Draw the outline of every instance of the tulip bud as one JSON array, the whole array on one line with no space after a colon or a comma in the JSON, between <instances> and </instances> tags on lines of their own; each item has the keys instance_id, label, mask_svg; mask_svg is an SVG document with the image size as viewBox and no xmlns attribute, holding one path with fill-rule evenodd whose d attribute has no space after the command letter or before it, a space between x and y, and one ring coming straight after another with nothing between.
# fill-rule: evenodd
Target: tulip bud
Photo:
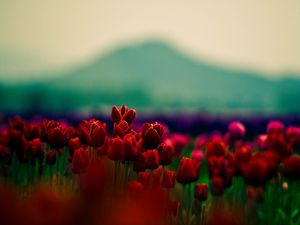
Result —
<instances>
[{"instance_id":1,"label":"tulip bud","mask_svg":"<svg viewBox=\"0 0 300 225\"><path fill-rule=\"evenodd\" d=\"M158 168L159 164L159 158L157 150L149 150L145 153L147 153L146 162L146 167L151 170L153 170L157 168Z\"/></svg>"},{"instance_id":2,"label":"tulip bud","mask_svg":"<svg viewBox=\"0 0 300 225\"><path fill-rule=\"evenodd\" d=\"M72 172L76 174L78 174L82 172L85 172L89 163L89 160L88 151L82 148L78 148L80 149L75 150L72 162Z\"/></svg>"},{"instance_id":3,"label":"tulip bud","mask_svg":"<svg viewBox=\"0 0 300 225\"><path fill-rule=\"evenodd\" d=\"M210 180L211 188L210 186L211 192L212 194L216 196L218 195L222 195L224 190L224 183L222 178L220 177L212 177Z\"/></svg>"},{"instance_id":4,"label":"tulip bud","mask_svg":"<svg viewBox=\"0 0 300 225\"><path fill-rule=\"evenodd\" d=\"M175 185L176 177L176 173L175 171L165 170L163 174L162 185L162 187L167 188L169 189L174 187Z\"/></svg>"},{"instance_id":5,"label":"tulip bud","mask_svg":"<svg viewBox=\"0 0 300 225\"><path fill-rule=\"evenodd\" d=\"M142 136L144 147L148 149L156 149L161 142L164 131L163 127L161 124L157 123L149 124L151 123L145 123L142 128Z\"/></svg>"},{"instance_id":6,"label":"tulip bud","mask_svg":"<svg viewBox=\"0 0 300 225\"><path fill-rule=\"evenodd\" d=\"M46 159L46 164L50 166L53 166L56 162L56 151L57 150L53 149L47 152L46 153L45 157Z\"/></svg>"},{"instance_id":7,"label":"tulip bud","mask_svg":"<svg viewBox=\"0 0 300 225\"><path fill-rule=\"evenodd\" d=\"M160 144L157 151L158 151L159 155L159 160L161 165L170 165L172 161L172 159L174 155L174 150L172 146L170 145L168 145L164 143Z\"/></svg>"},{"instance_id":8,"label":"tulip bud","mask_svg":"<svg viewBox=\"0 0 300 225\"><path fill-rule=\"evenodd\" d=\"M48 135L48 142L51 148L58 149L63 148L65 143L63 127L59 126L53 129L49 130Z\"/></svg>"},{"instance_id":9,"label":"tulip bud","mask_svg":"<svg viewBox=\"0 0 300 225\"><path fill-rule=\"evenodd\" d=\"M123 160L124 156L124 149L123 140L118 137L117 138L113 138L111 141L111 144L108 150L108 151L107 155L109 159L114 160Z\"/></svg>"},{"instance_id":10,"label":"tulip bud","mask_svg":"<svg viewBox=\"0 0 300 225\"><path fill-rule=\"evenodd\" d=\"M180 162L177 173L177 177L176 178L178 182L184 184L193 182L197 180L198 178L198 174L200 169L200 165L202 165L191 159L184 157L183 157Z\"/></svg>"},{"instance_id":11,"label":"tulip bud","mask_svg":"<svg viewBox=\"0 0 300 225\"><path fill-rule=\"evenodd\" d=\"M147 189L149 188L150 184L150 174L147 172L139 172L138 177L137 181L138 180L142 185L143 183L144 188Z\"/></svg>"},{"instance_id":12,"label":"tulip bud","mask_svg":"<svg viewBox=\"0 0 300 225\"><path fill-rule=\"evenodd\" d=\"M194 191L194 198L200 201L206 201L208 196L208 188L206 184L196 184Z\"/></svg>"}]
</instances>

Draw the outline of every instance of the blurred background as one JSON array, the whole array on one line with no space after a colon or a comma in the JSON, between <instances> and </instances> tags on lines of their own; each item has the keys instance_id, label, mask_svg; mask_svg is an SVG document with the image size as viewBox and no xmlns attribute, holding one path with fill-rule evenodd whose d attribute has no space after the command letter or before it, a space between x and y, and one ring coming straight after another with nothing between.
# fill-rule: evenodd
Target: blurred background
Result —
<instances>
[{"instance_id":1,"label":"blurred background","mask_svg":"<svg viewBox=\"0 0 300 225\"><path fill-rule=\"evenodd\" d=\"M244 1L238 0L216 1L191 0L187 1L167 0L126 0L120 1L72 0L0 0L0 111L19 113L27 111L42 112L97 112L110 110L112 105L126 104L144 112L200 112L218 114L237 114L241 115L254 113L273 114L299 114L300 107L300 0L261 0Z\"/></svg>"}]
</instances>

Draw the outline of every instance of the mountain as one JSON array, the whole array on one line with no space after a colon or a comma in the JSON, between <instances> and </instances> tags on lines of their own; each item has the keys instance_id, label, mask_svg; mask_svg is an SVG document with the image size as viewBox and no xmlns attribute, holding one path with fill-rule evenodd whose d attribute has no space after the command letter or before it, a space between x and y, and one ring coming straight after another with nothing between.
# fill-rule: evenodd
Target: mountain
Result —
<instances>
[{"instance_id":1,"label":"mountain","mask_svg":"<svg viewBox=\"0 0 300 225\"><path fill-rule=\"evenodd\" d=\"M36 107L44 109L74 109L86 107L96 108L102 105L120 104L125 103L134 107L167 108L192 108L213 111L241 110L252 111L283 112L300 112L300 80L289 78L274 80L265 79L263 74L226 68L195 60L185 55L173 47L158 41L151 41L140 44L127 46L116 49L84 65L80 65L64 73L53 76L54 78L35 83L11 86L2 84L0 91L1 108L15 107L21 109L25 107Z\"/></svg>"}]
</instances>

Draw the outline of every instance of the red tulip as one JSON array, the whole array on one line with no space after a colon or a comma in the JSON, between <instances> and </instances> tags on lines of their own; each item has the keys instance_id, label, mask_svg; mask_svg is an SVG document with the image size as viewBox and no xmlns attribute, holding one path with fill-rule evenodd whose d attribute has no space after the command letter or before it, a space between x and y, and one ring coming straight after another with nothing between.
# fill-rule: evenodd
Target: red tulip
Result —
<instances>
[{"instance_id":1,"label":"red tulip","mask_svg":"<svg viewBox=\"0 0 300 225\"><path fill-rule=\"evenodd\" d=\"M147 189L149 188L150 184L150 174L147 172L139 172L138 175L137 181L139 181L142 185L143 183L144 188Z\"/></svg>"},{"instance_id":2,"label":"red tulip","mask_svg":"<svg viewBox=\"0 0 300 225\"><path fill-rule=\"evenodd\" d=\"M129 134L125 135L123 140L124 144L124 160L135 160L138 158L138 154L140 151L142 147L142 140L137 141L134 135L132 134Z\"/></svg>"},{"instance_id":3,"label":"red tulip","mask_svg":"<svg viewBox=\"0 0 300 225\"><path fill-rule=\"evenodd\" d=\"M146 166L147 152L142 152L141 154L141 151L138 155L138 157L136 161L134 161L134 165L133 170L137 172L145 171L146 170Z\"/></svg>"},{"instance_id":4,"label":"red tulip","mask_svg":"<svg viewBox=\"0 0 300 225\"><path fill-rule=\"evenodd\" d=\"M12 130L24 131L26 125L25 120L20 117L21 116L16 116L16 117L9 119L8 124L9 124L9 128Z\"/></svg>"},{"instance_id":5,"label":"red tulip","mask_svg":"<svg viewBox=\"0 0 300 225\"><path fill-rule=\"evenodd\" d=\"M152 174L152 187L160 187L161 183L162 169L161 165L160 167L157 168L159 169L153 170L151 176Z\"/></svg>"},{"instance_id":6,"label":"red tulip","mask_svg":"<svg viewBox=\"0 0 300 225\"><path fill-rule=\"evenodd\" d=\"M81 147L82 145L78 137L77 137L70 139L68 143L68 149L72 152L73 152L77 149Z\"/></svg>"},{"instance_id":7,"label":"red tulip","mask_svg":"<svg viewBox=\"0 0 300 225\"><path fill-rule=\"evenodd\" d=\"M266 181L270 175L271 171L271 168L268 161L267 160L263 158L258 157L256 158L252 158L243 170L243 174L245 179L248 184L255 186L263 185Z\"/></svg>"},{"instance_id":8,"label":"red tulip","mask_svg":"<svg viewBox=\"0 0 300 225\"><path fill-rule=\"evenodd\" d=\"M247 194L247 198L250 200L254 200L255 198L255 194L256 196L255 190L253 186L248 186L246 190Z\"/></svg>"},{"instance_id":9,"label":"red tulip","mask_svg":"<svg viewBox=\"0 0 300 225\"><path fill-rule=\"evenodd\" d=\"M108 150L110 147L110 143L111 145L109 137L107 136L104 141L103 145L99 147L96 148L97 154L98 155L107 155Z\"/></svg>"},{"instance_id":10,"label":"red tulip","mask_svg":"<svg viewBox=\"0 0 300 225\"><path fill-rule=\"evenodd\" d=\"M230 123L228 127L228 132L231 138L234 139L238 139L242 138L245 134L246 133L246 129L244 125L240 122L238 121L234 121Z\"/></svg>"},{"instance_id":11,"label":"red tulip","mask_svg":"<svg viewBox=\"0 0 300 225\"><path fill-rule=\"evenodd\" d=\"M60 123L58 121L50 120L45 120L40 123L40 137L43 142L47 142L48 138L48 135L49 131L55 128L60 126Z\"/></svg>"},{"instance_id":12,"label":"red tulip","mask_svg":"<svg viewBox=\"0 0 300 225\"><path fill-rule=\"evenodd\" d=\"M291 156L285 160L284 161L283 165L284 171L284 175L290 178L295 179L300 179L300 157L297 155L293 155Z\"/></svg>"},{"instance_id":13,"label":"red tulip","mask_svg":"<svg viewBox=\"0 0 300 225\"><path fill-rule=\"evenodd\" d=\"M212 156L223 157L225 157L228 151L227 147L223 140L219 138L214 138L206 144L206 158L208 158Z\"/></svg>"},{"instance_id":14,"label":"red tulip","mask_svg":"<svg viewBox=\"0 0 300 225\"><path fill-rule=\"evenodd\" d=\"M36 138L40 137L40 124L38 123L30 123L25 126L24 134L27 140L32 140Z\"/></svg>"},{"instance_id":15,"label":"red tulip","mask_svg":"<svg viewBox=\"0 0 300 225\"><path fill-rule=\"evenodd\" d=\"M170 214L175 217L177 216L178 209L180 204L180 201L176 200L174 201L169 202L169 208L168 206L169 212Z\"/></svg>"},{"instance_id":16,"label":"red tulip","mask_svg":"<svg viewBox=\"0 0 300 225\"><path fill-rule=\"evenodd\" d=\"M160 143L161 143L163 134L164 132L163 126L161 124L157 123L149 124L151 123L145 123L142 128L142 136L144 147L148 149L153 149L157 148Z\"/></svg>"},{"instance_id":17,"label":"red tulip","mask_svg":"<svg viewBox=\"0 0 300 225\"><path fill-rule=\"evenodd\" d=\"M190 137L188 135L179 133L175 133L171 135L165 141L166 144L170 145L174 148L175 156L178 157L182 155L182 152L187 145L188 145L190 141Z\"/></svg>"},{"instance_id":18,"label":"red tulip","mask_svg":"<svg viewBox=\"0 0 300 225\"><path fill-rule=\"evenodd\" d=\"M293 147L291 148L298 149L299 151L300 147L300 127L290 126L289 126L286 131L286 136L288 143Z\"/></svg>"},{"instance_id":19,"label":"red tulip","mask_svg":"<svg viewBox=\"0 0 300 225\"><path fill-rule=\"evenodd\" d=\"M206 184L196 184L194 191L194 198L200 201L206 201L208 196L208 188Z\"/></svg>"},{"instance_id":20,"label":"red tulip","mask_svg":"<svg viewBox=\"0 0 300 225\"><path fill-rule=\"evenodd\" d=\"M224 183L222 178L215 176L217 177L212 177L210 180L210 186L211 184L210 188L213 195L222 195L224 190Z\"/></svg>"},{"instance_id":21,"label":"red tulip","mask_svg":"<svg viewBox=\"0 0 300 225\"><path fill-rule=\"evenodd\" d=\"M56 162L56 151L57 150L53 149L51 150L47 152L46 152L45 156L46 160L46 164L50 166L53 166Z\"/></svg>"},{"instance_id":22,"label":"red tulip","mask_svg":"<svg viewBox=\"0 0 300 225\"><path fill-rule=\"evenodd\" d=\"M80 123L77 130L78 132L78 136L81 142L81 143L95 147L97 147L102 146L104 142L107 135L106 126L106 124L99 121L100 120L93 119L91 119L88 121L85 120Z\"/></svg>"},{"instance_id":23,"label":"red tulip","mask_svg":"<svg viewBox=\"0 0 300 225\"><path fill-rule=\"evenodd\" d=\"M76 174L80 174L81 172L85 172L88 166L89 162L89 160L88 151L82 148L78 148L80 149L75 150L72 162L72 172Z\"/></svg>"},{"instance_id":24,"label":"red tulip","mask_svg":"<svg viewBox=\"0 0 300 225\"><path fill-rule=\"evenodd\" d=\"M111 141L111 143L107 153L108 158L112 160L123 160L124 158L124 145L123 140L118 137L117 138L113 138Z\"/></svg>"},{"instance_id":25,"label":"red tulip","mask_svg":"<svg viewBox=\"0 0 300 225\"><path fill-rule=\"evenodd\" d=\"M129 182L127 186L129 196L133 197L131 198L135 198L142 197L140 196L144 193L144 189L143 184L137 181L131 181L133 182Z\"/></svg>"},{"instance_id":26,"label":"red tulip","mask_svg":"<svg viewBox=\"0 0 300 225\"><path fill-rule=\"evenodd\" d=\"M147 169L153 170L157 168L158 168L159 164L159 156L157 150L150 150L146 151L146 165Z\"/></svg>"},{"instance_id":27,"label":"red tulip","mask_svg":"<svg viewBox=\"0 0 300 225\"><path fill-rule=\"evenodd\" d=\"M39 138L37 138L33 139L33 140L29 142L29 149L32 155L36 155L40 152L43 152L44 150L44 143L42 142L41 141Z\"/></svg>"},{"instance_id":28,"label":"red tulip","mask_svg":"<svg viewBox=\"0 0 300 225\"><path fill-rule=\"evenodd\" d=\"M51 148L58 149L63 148L65 144L64 133L64 129L60 126L58 126L52 129L48 130L48 142Z\"/></svg>"},{"instance_id":29,"label":"red tulip","mask_svg":"<svg viewBox=\"0 0 300 225\"><path fill-rule=\"evenodd\" d=\"M268 142L267 144L268 135L264 134L262 134L258 136L256 142L257 145L260 150L267 150L268 148Z\"/></svg>"},{"instance_id":30,"label":"red tulip","mask_svg":"<svg viewBox=\"0 0 300 225\"><path fill-rule=\"evenodd\" d=\"M179 167L177 172L177 176L176 178L178 182L184 184L193 182L197 180L201 164L191 159L184 157L183 157L180 162Z\"/></svg>"},{"instance_id":31,"label":"red tulip","mask_svg":"<svg viewBox=\"0 0 300 225\"><path fill-rule=\"evenodd\" d=\"M118 123L114 123L113 136L122 138L127 134L131 133L132 132L132 128L130 126L126 121L123 120L121 121L117 124Z\"/></svg>"},{"instance_id":32,"label":"red tulip","mask_svg":"<svg viewBox=\"0 0 300 225\"><path fill-rule=\"evenodd\" d=\"M198 149L194 149L191 154L191 158L197 162L202 162L203 156L202 150Z\"/></svg>"},{"instance_id":33,"label":"red tulip","mask_svg":"<svg viewBox=\"0 0 300 225\"><path fill-rule=\"evenodd\" d=\"M284 124L282 122L274 120L275 121L270 121L267 126L267 133L268 135L273 134L278 135L283 133L284 129Z\"/></svg>"},{"instance_id":34,"label":"red tulip","mask_svg":"<svg viewBox=\"0 0 300 225\"><path fill-rule=\"evenodd\" d=\"M78 137L77 130L72 126L65 128L64 133L64 135L66 143L68 143L70 139L72 139Z\"/></svg>"},{"instance_id":35,"label":"red tulip","mask_svg":"<svg viewBox=\"0 0 300 225\"><path fill-rule=\"evenodd\" d=\"M174 155L174 150L172 146L165 143L161 143L163 144L160 144L157 150L159 154L159 163L162 165L170 165L172 161L172 159Z\"/></svg>"},{"instance_id":36,"label":"red tulip","mask_svg":"<svg viewBox=\"0 0 300 225\"><path fill-rule=\"evenodd\" d=\"M112 107L111 117L113 122L115 123L119 123L122 120L126 121L130 126L134 120L136 115L136 111L134 109L130 109L130 111L127 106L123 105L119 108L118 108L115 106Z\"/></svg>"},{"instance_id":37,"label":"red tulip","mask_svg":"<svg viewBox=\"0 0 300 225\"><path fill-rule=\"evenodd\" d=\"M176 176L176 172L174 171L169 170L165 170L163 174L162 185L162 187L167 188L169 189L174 187L175 186Z\"/></svg>"},{"instance_id":38,"label":"red tulip","mask_svg":"<svg viewBox=\"0 0 300 225\"><path fill-rule=\"evenodd\" d=\"M195 149L199 149L201 150L205 145L208 139L208 136L206 135L201 135L197 137L195 141Z\"/></svg>"}]
</instances>

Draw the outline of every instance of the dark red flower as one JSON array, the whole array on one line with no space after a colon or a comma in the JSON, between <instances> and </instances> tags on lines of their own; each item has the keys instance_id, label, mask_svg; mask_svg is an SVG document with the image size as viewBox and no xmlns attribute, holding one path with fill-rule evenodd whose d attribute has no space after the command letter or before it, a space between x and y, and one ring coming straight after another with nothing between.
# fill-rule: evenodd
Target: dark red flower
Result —
<instances>
[{"instance_id":1,"label":"dark red flower","mask_svg":"<svg viewBox=\"0 0 300 225\"><path fill-rule=\"evenodd\" d=\"M136 198L141 197L141 196L144 192L144 188L143 184L137 181L131 181L133 182L129 182L127 186L129 196L133 197L131 198Z\"/></svg>"},{"instance_id":2,"label":"dark red flower","mask_svg":"<svg viewBox=\"0 0 300 225\"><path fill-rule=\"evenodd\" d=\"M210 188L212 195L222 195L224 190L224 183L222 178L220 177L215 176L210 179Z\"/></svg>"},{"instance_id":3,"label":"dark red flower","mask_svg":"<svg viewBox=\"0 0 300 225\"><path fill-rule=\"evenodd\" d=\"M106 126L106 124L99 121L100 120L93 119L91 119L88 121L85 120L80 123L77 129L79 140L80 138L81 143L95 147L97 147L102 146L104 142L107 135Z\"/></svg>"},{"instance_id":4,"label":"dark red flower","mask_svg":"<svg viewBox=\"0 0 300 225\"><path fill-rule=\"evenodd\" d=\"M118 108L115 106L112 107L111 117L113 122L115 123L119 123L122 120L126 121L130 126L134 120L136 116L136 111L133 109L128 109L128 107L124 105L123 105L119 108Z\"/></svg>"},{"instance_id":5,"label":"dark red flower","mask_svg":"<svg viewBox=\"0 0 300 225\"><path fill-rule=\"evenodd\" d=\"M144 188L147 189L150 187L150 174L147 172L139 172L138 175L137 181L139 181L142 185L143 183Z\"/></svg>"},{"instance_id":6,"label":"dark red flower","mask_svg":"<svg viewBox=\"0 0 300 225\"><path fill-rule=\"evenodd\" d=\"M174 187L175 186L176 178L176 172L174 171L169 170L165 170L163 174L162 185L162 187L167 188L169 189Z\"/></svg>"},{"instance_id":7,"label":"dark red flower","mask_svg":"<svg viewBox=\"0 0 300 225\"><path fill-rule=\"evenodd\" d=\"M160 187L161 183L162 169L161 165L160 168L159 166L156 170L152 171L152 187Z\"/></svg>"},{"instance_id":8,"label":"dark red flower","mask_svg":"<svg viewBox=\"0 0 300 225\"><path fill-rule=\"evenodd\" d=\"M180 204L180 201L176 200L174 201L170 201L169 204L169 208L168 206L169 212L170 214L175 217L177 216L178 209Z\"/></svg>"},{"instance_id":9,"label":"dark red flower","mask_svg":"<svg viewBox=\"0 0 300 225\"><path fill-rule=\"evenodd\" d=\"M150 150L146 151L147 156L146 157L146 168L152 170L156 169L157 167L158 169L159 163L159 156L157 150Z\"/></svg>"},{"instance_id":10,"label":"dark red flower","mask_svg":"<svg viewBox=\"0 0 300 225\"><path fill-rule=\"evenodd\" d=\"M256 141L257 147L261 150L267 150L268 148L268 143L267 138L268 140L268 135L264 134L262 134L258 136Z\"/></svg>"},{"instance_id":11,"label":"dark red flower","mask_svg":"<svg viewBox=\"0 0 300 225\"><path fill-rule=\"evenodd\" d=\"M161 165L170 165L172 161L172 159L174 155L174 150L172 146L165 143L161 143L163 144L160 144L157 150L159 155L159 161Z\"/></svg>"},{"instance_id":12,"label":"dark red flower","mask_svg":"<svg viewBox=\"0 0 300 225\"><path fill-rule=\"evenodd\" d=\"M283 166L284 170L284 175L287 177L294 179L300 179L300 157L297 155L293 155L288 158L284 160Z\"/></svg>"},{"instance_id":13,"label":"dark red flower","mask_svg":"<svg viewBox=\"0 0 300 225\"><path fill-rule=\"evenodd\" d=\"M285 140L284 136L281 132L281 134L268 134L268 138L267 140L269 149L275 152L282 158L284 158L290 155L292 152L291 146L289 146Z\"/></svg>"},{"instance_id":14,"label":"dark red flower","mask_svg":"<svg viewBox=\"0 0 300 225\"><path fill-rule=\"evenodd\" d=\"M300 148L300 127L290 126L289 126L286 131L286 138L288 142L292 147L293 148L299 150Z\"/></svg>"},{"instance_id":15,"label":"dark red flower","mask_svg":"<svg viewBox=\"0 0 300 225\"><path fill-rule=\"evenodd\" d=\"M215 137L217 138L214 138L206 144L206 158L208 158L212 156L221 157L225 157L228 151L227 147L223 140L219 138Z\"/></svg>"},{"instance_id":16,"label":"dark red flower","mask_svg":"<svg viewBox=\"0 0 300 225\"><path fill-rule=\"evenodd\" d=\"M242 138L245 134L246 133L246 129L244 125L240 122L238 121L235 121L231 122L228 126L228 132L231 139L238 139Z\"/></svg>"},{"instance_id":17,"label":"dark red flower","mask_svg":"<svg viewBox=\"0 0 300 225\"><path fill-rule=\"evenodd\" d=\"M133 170L137 172L145 171L146 170L146 166L147 152L140 152L138 155L138 157L136 161L134 161L134 165Z\"/></svg>"},{"instance_id":18,"label":"dark red flower","mask_svg":"<svg viewBox=\"0 0 300 225\"><path fill-rule=\"evenodd\" d=\"M132 134L128 134L123 137L124 148L124 160L135 160L138 158L138 154L141 150L142 146L142 140L137 141L134 135Z\"/></svg>"},{"instance_id":19,"label":"dark red flower","mask_svg":"<svg viewBox=\"0 0 300 225\"><path fill-rule=\"evenodd\" d=\"M75 150L76 150L82 146L78 137L74 137L76 138L71 138L68 142L69 155L68 159L70 160L68 161L72 161Z\"/></svg>"},{"instance_id":20,"label":"dark red flower","mask_svg":"<svg viewBox=\"0 0 300 225\"><path fill-rule=\"evenodd\" d=\"M110 140L108 136L107 136L104 141L103 145L99 147L97 147L96 152L97 150L97 155L107 155L108 150L110 147Z\"/></svg>"},{"instance_id":21,"label":"dark red flower","mask_svg":"<svg viewBox=\"0 0 300 225\"><path fill-rule=\"evenodd\" d=\"M86 171L87 167L88 167L89 161L88 151L82 148L78 148L80 149L75 150L74 155L72 161L72 172L76 174L78 174Z\"/></svg>"},{"instance_id":22,"label":"dark red flower","mask_svg":"<svg viewBox=\"0 0 300 225\"><path fill-rule=\"evenodd\" d=\"M73 152L77 149L81 147L82 145L78 137L74 137L76 138L71 138L68 143L68 147L71 152Z\"/></svg>"},{"instance_id":23,"label":"dark red flower","mask_svg":"<svg viewBox=\"0 0 300 225\"><path fill-rule=\"evenodd\" d=\"M193 182L197 180L198 178L200 168L201 164L189 158L183 157L180 162L179 167L177 172L177 176L176 178L178 182L184 184Z\"/></svg>"},{"instance_id":24,"label":"dark red flower","mask_svg":"<svg viewBox=\"0 0 300 225\"><path fill-rule=\"evenodd\" d=\"M26 139L28 140L32 140L36 138L40 137L40 124L38 123L30 123L25 126L24 134Z\"/></svg>"},{"instance_id":25,"label":"dark red flower","mask_svg":"<svg viewBox=\"0 0 300 225\"><path fill-rule=\"evenodd\" d=\"M48 135L49 131L55 128L60 126L60 123L58 121L50 120L45 120L40 123L40 137L43 142L47 142L48 138Z\"/></svg>"},{"instance_id":26,"label":"dark red flower","mask_svg":"<svg viewBox=\"0 0 300 225\"><path fill-rule=\"evenodd\" d=\"M242 172L247 183L254 186L264 185L266 181L269 177L271 172L271 168L269 163L265 158L261 157L253 157L245 167L244 167Z\"/></svg>"},{"instance_id":27,"label":"dark red flower","mask_svg":"<svg viewBox=\"0 0 300 225\"><path fill-rule=\"evenodd\" d=\"M132 129L131 126L125 121L124 120L120 121L117 125L117 123L114 123L113 136L122 138L127 134L131 133Z\"/></svg>"},{"instance_id":28,"label":"dark red flower","mask_svg":"<svg viewBox=\"0 0 300 225\"><path fill-rule=\"evenodd\" d=\"M255 198L255 194L256 196L255 190L253 186L248 186L246 190L247 194L247 198L250 200L254 200Z\"/></svg>"},{"instance_id":29,"label":"dark red flower","mask_svg":"<svg viewBox=\"0 0 300 225\"><path fill-rule=\"evenodd\" d=\"M200 201L206 201L208 196L208 186L205 184L197 184L195 185L194 194L194 198Z\"/></svg>"},{"instance_id":30,"label":"dark red flower","mask_svg":"<svg viewBox=\"0 0 300 225\"><path fill-rule=\"evenodd\" d=\"M154 123L150 124L151 123L145 123L142 128L142 136L144 147L147 149L156 149L161 142L164 131L164 129L162 125L158 123Z\"/></svg>"},{"instance_id":31,"label":"dark red flower","mask_svg":"<svg viewBox=\"0 0 300 225\"><path fill-rule=\"evenodd\" d=\"M250 148L246 145L242 145L237 149L235 153L236 163L236 171L239 176L242 172L243 167L249 162L252 156L252 152Z\"/></svg>"},{"instance_id":32,"label":"dark red flower","mask_svg":"<svg viewBox=\"0 0 300 225\"><path fill-rule=\"evenodd\" d=\"M195 141L195 149L197 149L201 150L205 145L208 139L208 136L204 134L203 134L199 136L198 136Z\"/></svg>"},{"instance_id":33,"label":"dark red flower","mask_svg":"<svg viewBox=\"0 0 300 225\"><path fill-rule=\"evenodd\" d=\"M52 129L48 130L48 144L49 144L51 148L58 149L63 148L65 144L64 133L64 129L60 126L58 126Z\"/></svg>"},{"instance_id":34,"label":"dark red flower","mask_svg":"<svg viewBox=\"0 0 300 225\"><path fill-rule=\"evenodd\" d=\"M107 154L108 158L112 160L123 160L124 158L124 144L122 139L118 137L117 138L113 138L109 147Z\"/></svg>"},{"instance_id":35,"label":"dark red flower","mask_svg":"<svg viewBox=\"0 0 300 225\"><path fill-rule=\"evenodd\" d=\"M179 133L175 133L171 135L164 141L167 144L172 146L174 150L175 154L176 157L180 157L182 154L182 152L187 145L188 145L190 141L190 137L188 135Z\"/></svg>"},{"instance_id":36,"label":"dark red flower","mask_svg":"<svg viewBox=\"0 0 300 225\"><path fill-rule=\"evenodd\" d=\"M29 149L32 155L36 155L40 152L43 152L44 150L44 143L42 142L41 141L39 138L37 138L33 139L33 140L29 142Z\"/></svg>"},{"instance_id":37,"label":"dark red flower","mask_svg":"<svg viewBox=\"0 0 300 225\"><path fill-rule=\"evenodd\" d=\"M46 164L50 166L53 166L56 162L56 150L54 149L51 150L46 152L45 156L46 160Z\"/></svg>"},{"instance_id":38,"label":"dark red flower","mask_svg":"<svg viewBox=\"0 0 300 225\"><path fill-rule=\"evenodd\" d=\"M8 123L9 125L9 127L12 131L13 129L16 130L23 132L25 128L26 124L25 120L20 117L21 116L16 116L16 117L9 119Z\"/></svg>"},{"instance_id":39,"label":"dark red flower","mask_svg":"<svg viewBox=\"0 0 300 225\"><path fill-rule=\"evenodd\" d=\"M70 139L72 139L78 137L77 130L72 126L70 126L66 128L65 127L64 132L65 142L68 143Z\"/></svg>"},{"instance_id":40,"label":"dark red flower","mask_svg":"<svg viewBox=\"0 0 300 225\"><path fill-rule=\"evenodd\" d=\"M274 121L270 121L267 126L267 133L268 135L273 134L278 135L283 133L284 129L284 124L282 122L275 120Z\"/></svg>"},{"instance_id":41,"label":"dark red flower","mask_svg":"<svg viewBox=\"0 0 300 225\"><path fill-rule=\"evenodd\" d=\"M194 149L191 154L191 158L197 162L202 162L203 156L202 150L198 149Z\"/></svg>"}]
</instances>

